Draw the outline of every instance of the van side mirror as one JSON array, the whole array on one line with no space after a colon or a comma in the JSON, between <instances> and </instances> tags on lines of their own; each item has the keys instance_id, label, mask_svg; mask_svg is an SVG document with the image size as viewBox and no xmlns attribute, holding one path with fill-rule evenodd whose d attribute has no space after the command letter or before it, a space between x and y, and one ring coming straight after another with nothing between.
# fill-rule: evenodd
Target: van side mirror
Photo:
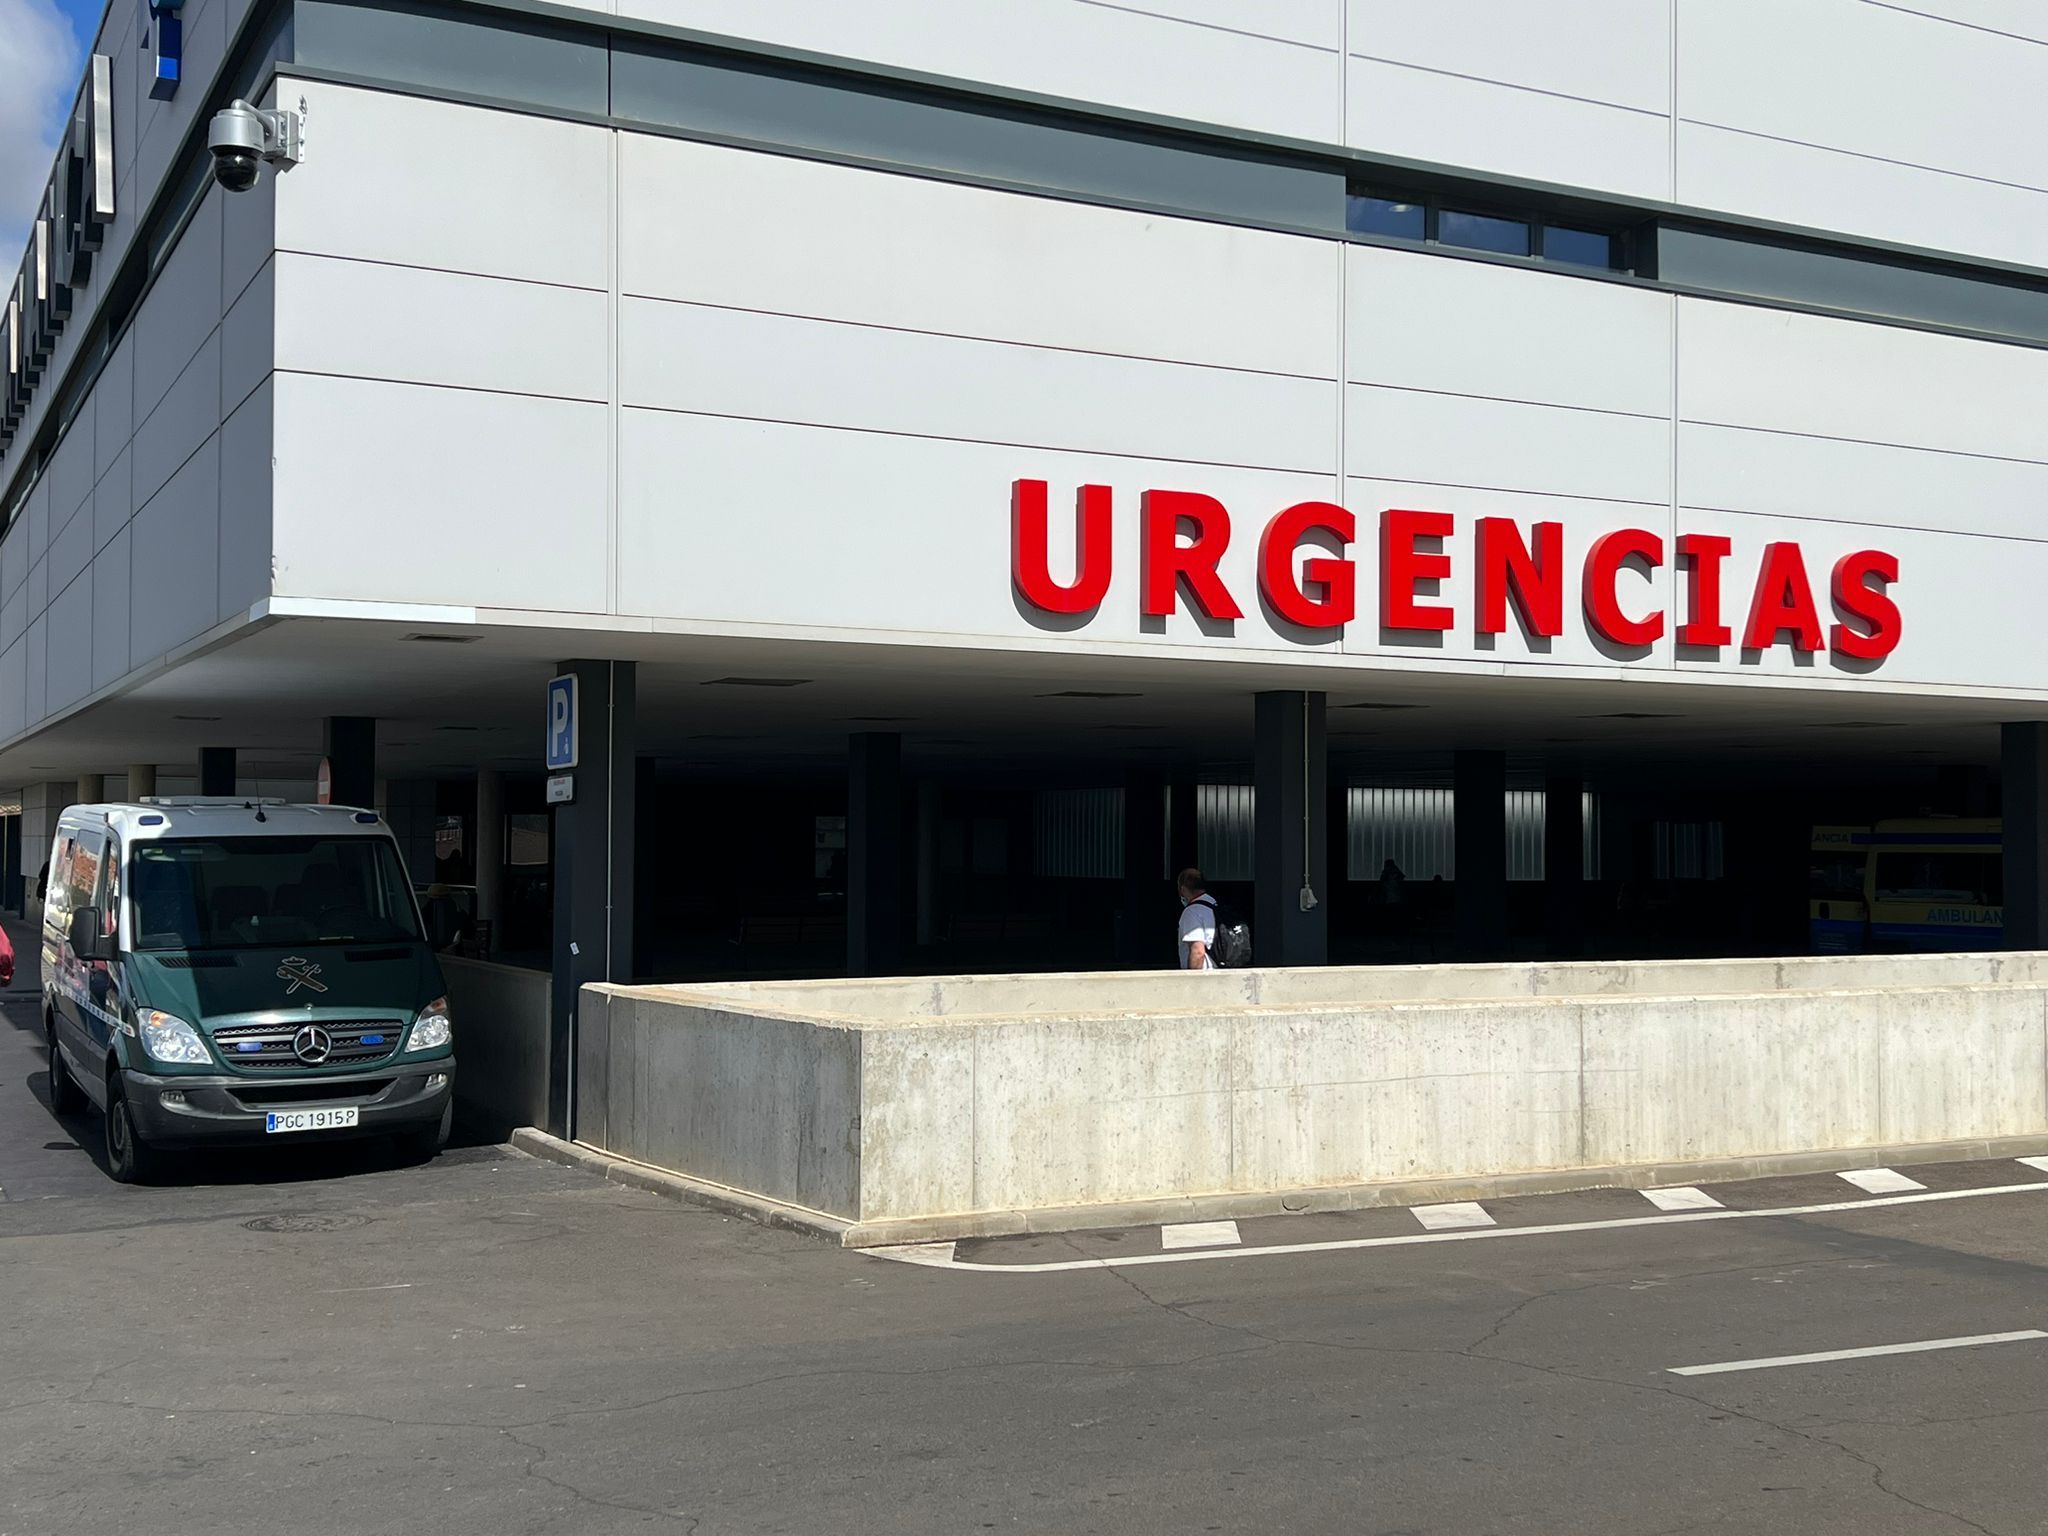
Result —
<instances>
[{"instance_id":1,"label":"van side mirror","mask_svg":"<svg viewBox=\"0 0 2048 1536\"><path fill-rule=\"evenodd\" d=\"M81 907L73 910L69 918L68 941L74 957L82 961L104 961L111 957L112 946L104 931L101 909L94 907Z\"/></svg>"}]
</instances>

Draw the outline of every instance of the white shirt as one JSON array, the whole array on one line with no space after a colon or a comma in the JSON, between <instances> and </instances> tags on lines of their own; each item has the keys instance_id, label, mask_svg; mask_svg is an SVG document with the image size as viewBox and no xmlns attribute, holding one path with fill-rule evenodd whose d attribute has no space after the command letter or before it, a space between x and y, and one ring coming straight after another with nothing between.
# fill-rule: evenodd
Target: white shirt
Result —
<instances>
[{"instance_id":1,"label":"white shirt","mask_svg":"<svg viewBox=\"0 0 2048 1536\"><path fill-rule=\"evenodd\" d=\"M1203 895L1187 903L1180 917L1178 931L1180 969L1190 969L1190 945L1196 941L1206 945L1202 969L1216 969L1213 952L1217 936L1217 914L1211 899Z\"/></svg>"}]
</instances>

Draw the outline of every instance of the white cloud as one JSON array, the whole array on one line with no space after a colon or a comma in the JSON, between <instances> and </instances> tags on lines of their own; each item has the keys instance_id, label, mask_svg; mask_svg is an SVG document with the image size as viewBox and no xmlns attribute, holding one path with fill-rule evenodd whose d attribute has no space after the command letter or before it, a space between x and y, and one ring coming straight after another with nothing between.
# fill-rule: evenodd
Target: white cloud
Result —
<instances>
[{"instance_id":1,"label":"white cloud","mask_svg":"<svg viewBox=\"0 0 2048 1536\"><path fill-rule=\"evenodd\" d=\"M82 67L82 45L52 0L0 0L0 271L9 281L27 241L27 233L48 178L56 150L57 132L76 93Z\"/></svg>"}]
</instances>

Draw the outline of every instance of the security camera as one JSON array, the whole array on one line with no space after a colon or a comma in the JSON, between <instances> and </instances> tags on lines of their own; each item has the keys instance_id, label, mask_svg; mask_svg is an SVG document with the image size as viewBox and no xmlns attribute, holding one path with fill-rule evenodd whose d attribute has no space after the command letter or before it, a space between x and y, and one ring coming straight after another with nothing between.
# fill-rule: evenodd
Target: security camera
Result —
<instances>
[{"instance_id":1,"label":"security camera","mask_svg":"<svg viewBox=\"0 0 2048 1536\"><path fill-rule=\"evenodd\" d=\"M208 138L215 178L227 191L240 192L252 189L258 181L262 163L293 165L301 158L300 119L292 110L264 110L239 99L212 117Z\"/></svg>"}]
</instances>

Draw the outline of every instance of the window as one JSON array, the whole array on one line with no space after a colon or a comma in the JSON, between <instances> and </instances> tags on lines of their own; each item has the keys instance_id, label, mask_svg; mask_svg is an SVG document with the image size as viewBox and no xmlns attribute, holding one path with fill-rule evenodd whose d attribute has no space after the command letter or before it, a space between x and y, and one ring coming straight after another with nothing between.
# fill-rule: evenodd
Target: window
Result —
<instances>
[{"instance_id":1,"label":"window","mask_svg":"<svg viewBox=\"0 0 2048 1536\"><path fill-rule=\"evenodd\" d=\"M245 948L416 941L420 934L412 898L394 846L383 837L308 837L165 839L141 843L133 852L131 873L134 941L136 950Z\"/></svg>"},{"instance_id":2,"label":"window","mask_svg":"<svg viewBox=\"0 0 2048 1536\"><path fill-rule=\"evenodd\" d=\"M550 819L547 813L515 813L506 816L505 861L507 865L517 867L547 866L551 861Z\"/></svg>"},{"instance_id":3,"label":"window","mask_svg":"<svg viewBox=\"0 0 2048 1536\"><path fill-rule=\"evenodd\" d=\"M1862 851L1815 851L1810 855L1809 874L1809 898L1815 900L1862 901L1863 885L1866 857Z\"/></svg>"},{"instance_id":4,"label":"window","mask_svg":"<svg viewBox=\"0 0 2048 1536\"><path fill-rule=\"evenodd\" d=\"M1614 238L1609 232L1551 224L1544 226L1541 232L1541 255L1543 259L1603 269L1614 267Z\"/></svg>"},{"instance_id":5,"label":"window","mask_svg":"<svg viewBox=\"0 0 2048 1536\"><path fill-rule=\"evenodd\" d=\"M1528 222L1494 216L1446 209L1439 216L1438 243L1525 257L1531 253L1531 231Z\"/></svg>"},{"instance_id":6,"label":"window","mask_svg":"<svg viewBox=\"0 0 2048 1536\"><path fill-rule=\"evenodd\" d=\"M1880 902L1924 902L1997 907L2003 903L2002 860L1998 852L1902 852L1878 854L1875 872L1875 899Z\"/></svg>"},{"instance_id":7,"label":"window","mask_svg":"<svg viewBox=\"0 0 2048 1536\"><path fill-rule=\"evenodd\" d=\"M1427 211L1424 204L1370 196L1352 195L1347 198L1346 228L1352 232L1418 240L1426 238Z\"/></svg>"}]
</instances>

